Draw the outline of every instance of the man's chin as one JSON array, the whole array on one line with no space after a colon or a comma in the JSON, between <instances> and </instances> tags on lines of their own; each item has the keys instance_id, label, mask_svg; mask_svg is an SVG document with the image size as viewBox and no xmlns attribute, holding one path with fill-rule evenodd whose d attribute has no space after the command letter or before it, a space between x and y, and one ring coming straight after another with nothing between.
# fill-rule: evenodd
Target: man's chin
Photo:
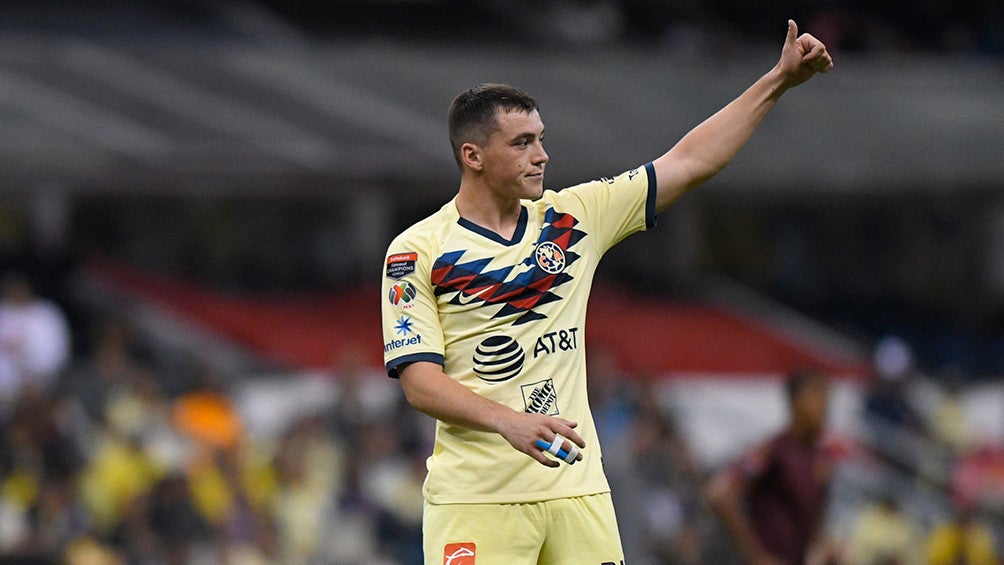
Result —
<instances>
[{"instance_id":1,"label":"man's chin","mask_svg":"<svg viewBox=\"0 0 1004 565\"><path fill-rule=\"evenodd\" d=\"M541 198L544 190L543 185L543 181L542 177L535 182L530 183L527 187L527 194L529 199L535 200Z\"/></svg>"}]
</instances>

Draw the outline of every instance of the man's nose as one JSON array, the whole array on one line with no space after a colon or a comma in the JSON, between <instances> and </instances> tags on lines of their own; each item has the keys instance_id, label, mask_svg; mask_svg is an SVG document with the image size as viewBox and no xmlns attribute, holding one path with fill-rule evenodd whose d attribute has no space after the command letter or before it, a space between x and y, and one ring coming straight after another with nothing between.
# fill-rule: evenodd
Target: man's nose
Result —
<instances>
[{"instance_id":1,"label":"man's nose","mask_svg":"<svg viewBox=\"0 0 1004 565\"><path fill-rule=\"evenodd\" d=\"M547 162L549 159L548 155L542 144L538 142L536 145L537 149L537 152L535 156L534 162L542 164Z\"/></svg>"}]
</instances>

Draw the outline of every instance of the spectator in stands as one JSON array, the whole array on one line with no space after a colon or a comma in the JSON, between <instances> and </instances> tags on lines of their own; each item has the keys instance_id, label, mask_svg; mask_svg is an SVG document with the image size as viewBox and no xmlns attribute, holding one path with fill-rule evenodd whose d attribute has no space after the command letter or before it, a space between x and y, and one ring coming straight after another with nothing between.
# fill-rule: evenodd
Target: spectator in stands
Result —
<instances>
[{"instance_id":1,"label":"spectator in stands","mask_svg":"<svg viewBox=\"0 0 1004 565\"><path fill-rule=\"evenodd\" d=\"M858 515L853 527L847 550L848 565L912 565L921 562L920 539L917 527L910 515L903 511L895 497L890 494L885 494L875 503L865 507Z\"/></svg>"},{"instance_id":2,"label":"spectator in stands","mask_svg":"<svg viewBox=\"0 0 1004 565\"><path fill-rule=\"evenodd\" d=\"M355 452L363 448L359 432L361 428L373 422L387 421L397 415L399 405L403 402L403 393L398 385L388 380L383 372L366 361L363 354L367 349L363 343L350 343L335 352L331 368L331 376L338 382L339 392L337 403L331 413L331 424L336 434L349 442L349 449Z\"/></svg>"},{"instance_id":3,"label":"spectator in stands","mask_svg":"<svg viewBox=\"0 0 1004 565\"><path fill-rule=\"evenodd\" d=\"M867 432L867 442L882 456L897 466L906 468L913 473L941 474L945 472L943 454L935 451L937 446L932 442L927 422L911 401L908 387L914 375L914 357L911 349L901 338L890 336L879 341L875 348L873 366L875 377L864 399L864 421Z\"/></svg>"},{"instance_id":4,"label":"spectator in stands","mask_svg":"<svg viewBox=\"0 0 1004 565\"><path fill-rule=\"evenodd\" d=\"M171 409L171 419L174 425L181 433L190 438L201 448L226 450L231 449L239 444L244 434L244 425L240 416L231 400L225 384L225 378L221 375L208 363L204 362L197 376L197 386L176 398Z\"/></svg>"},{"instance_id":5,"label":"spectator in stands","mask_svg":"<svg viewBox=\"0 0 1004 565\"><path fill-rule=\"evenodd\" d=\"M323 562L328 560L329 538L328 524L335 513L345 459L339 447L325 431L316 418L308 418L297 423L284 437L277 454L278 489L273 500L273 516L275 521L279 562L292 564Z\"/></svg>"},{"instance_id":6,"label":"spectator in stands","mask_svg":"<svg viewBox=\"0 0 1004 565\"><path fill-rule=\"evenodd\" d=\"M123 549L129 558L129 562L148 563L162 563L166 565L185 565L191 562L197 546L206 545L211 532L209 526L194 506L189 491L188 479L180 473L173 473L163 477L154 484L148 493L134 500L128 510L127 519L122 522L113 534L113 538Z\"/></svg>"},{"instance_id":7,"label":"spectator in stands","mask_svg":"<svg viewBox=\"0 0 1004 565\"><path fill-rule=\"evenodd\" d=\"M115 549L99 541L93 536L88 535L79 537L67 545L63 555L63 564L68 565L125 565L126 561Z\"/></svg>"},{"instance_id":8,"label":"spectator in stands","mask_svg":"<svg viewBox=\"0 0 1004 565\"><path fill-rule=\"evenodd\" d=\"M123 389L128 388L144 368L137 357L133 337L127 325L119 320L112 319L101 323L95 332L87 355L77 360L65 373L62 389L79 404L91 422L99 422L103 417L110 398Z\"/></svg>"},{"instance_id":9,"label":"spectator in stands","mask_svg":"<svg viewBox=\"0 0 1004 565\"><path fill-rule=\"evenodd\" d=\"M338 401L331 412L330 425L352 456L347 458L346 483L341 502L342 509L354 509L372 523L373 543L385 557L403 565L421 561L421 530L422 508L421 485L425 475L425 458L430 448L434 431L432 419L410 408L406 403L401 388L367 363L361 353L366 347L353 343L341 348L333 359L332 373L339 385Z\"/></svg>"},{"instance_id":10,"label":"spectator in stands","mask_svg":"<svg viewBox=\"0 0 1004 565\"><path fill-rule=\"evenodd\" d=\"M646 488L635 474L634 448L631 439L641 412L637 406L639 394L635 387L640 380L622 370L614 353L600 344L588 348L589 385L588 394L598 436L603 443L604 467L609 483L618 486L612 490L612 498L618 513L618 521L626 562L643 562L641 552L648 543L644 507Z\"/></svg>"},{"instance_id":11,"label":"spectator in stands","mask_svg":"<svg viewBox=\"0 0 1004 565\"><path fill-rule=\"evenodd\" d=\"M80 478L80 495L91 517L94 530L102 535L111 535L126 519L138 499L147 495L159 481L164 473L138 440L122 433L112 426L106 426L90 459Z\"/></svg>"},{"instance_id":12,"label":"spectator in stands","mask_svg":"<svg viewBox=\"0 0 1004 565\"><path fill-rule=\"evenodd\" d=\"M803 372L791 375L785 383L789 412L789 425L771 439L747 452L735 465L718 473L707 486L706 493L712 509L719 517L747 561L754 564L804 564L811 552L825 552L821 534L827 502L827 490L832 463L820 444L827 407L828 383L821 375Z\"/></svg>"},{"instance_id":13,"label":"spectator in stands","mask_svg":"<svg viewBox=\"0 0 1004 565\"><path fill-rule=\"evenodd\" d=\"M646 379L644 389L639 399L638 416L632 428L631 452L629 459L633 469L633 477L640 485L642 498L635 501L644 515L645 527L641 530L645 537L646 552L661 562L684 565L701 563L699 547L702 534L696 515L700 506L699 491L691 487L701 483L698 469L685 438L678 432L672 414L659 404L659 392L654 379Z\"/></svg>"},{"instance_id":14,"label":"spectator in stands","mask_svg":"<svg viewBox=\"0 0 1004 565\"><path fill-rule=\"evenodd\" d=\"M428 445L416 444L411 438L401 437L400 429L406 426L400 423L408 420L395 418L384 423L375 422L364 431L363 435L368 445L366 453L360 455L366 458L359 487L367 507L374 513L377 541L382 553L401 565L422 565L422 516L423 510L422 483L426 476L425 463Z\"/></svg>"},{"instance_id":15,"label":"spectator in stands","mask_svg":"<svg viewBox=\"0 0 1004 565\"><path fill-rule=\"evenodd\" d=\"M275 468L262 445L249 441L238 450L222 453L201 465L197 463L189 472L189 479L192 489L193 501L202 514L217 530L217 561L225 563L265 564L276 558L275 525L269 510L278 490L278 480Z\"/></svg>"},{"instance_id":16,"label":"spectator in stands","mask_svg":"<svg viewBox=\"0 0 1004 565\"><path fill-rule=\"evenodd\" d=\"M948 370L943 372L940 379L943 385L942 394L934 409L930 419L932 436L955 457L964 453L973 446L973 431L967 425L962 400L962 395L964 376L956 370Z\"/></svg>"},{"instance_id":17,"label":"spectator in stands","mask_svg":"<svg viewBox=\"0 0 1004 565\"><path fill-rule=\"evenodd\" d=\"M993 532L987 526L976 519L974 505L968 501L960 501L956 511L949 520L935 527L929 535L925 543L926 553L926 564L931 565L997 565L998 559Z\"/></svg>"},{"instance_id":18,"label":"spectator in stands","mask_svg":"<svg viewBox=\"0 0 1004 565\"><path fill-rule=\"evenodd\" d=\"M29 280L16 272L5 275L0 285L0 408L26 393L45 393L53 389L60 371L68 360L71 353L71 342L69 329L63 310L54 303L36 296Z\"/></svg>"},{"instance_id":19,"label":"spectator in stands","mask_svg":"<svg viewBox=\"0 0 1004 565\"><path fill-rule=\"evenodd\" d=\"M40 395L27 395L20 398L8 417L0 427L0 478L0 559L12 554L42 561L61 552L60 544L67 542L80 533L88 525L81 507L76 504L72 496L75 475L82 464L82 453L71 437L59 424L59 404L55 399Z\"/></svg>"},{"instance_id":20,"label":"spectator in stands","mask_svg":"<svg viewBox=\"0 0 1004 565\"><path fill-rule=\"evenodd\" d=\"M905 387L914 370L914 357L911 349L901 338L891 336L882 339L876 346L874 354L873 365L875 380L865 399L865 415L875 434L881 435L891 430L904 430L918 434L923 433L925 427L923 419L914 408L907 397Z\"/></svg>"}]
</instances>

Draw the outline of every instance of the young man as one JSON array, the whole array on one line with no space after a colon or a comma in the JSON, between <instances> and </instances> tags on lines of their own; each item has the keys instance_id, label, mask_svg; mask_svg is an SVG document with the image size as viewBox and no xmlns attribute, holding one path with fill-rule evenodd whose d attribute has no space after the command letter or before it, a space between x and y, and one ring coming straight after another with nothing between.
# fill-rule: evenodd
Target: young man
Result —
<instances>
[{"instance_id":1,"label":"young man","mask_svg":"<svg viewBox=\"0 0 1004 565\"><path fill-rule=\"evenodd\" d=\"M548 156L543 146L544 128L535 100L517 89L492 83L463 92L452 103L449 115L450 139L461 174L459 194L436 213L406 230L391 243L385 263L383 317L385 364L390 375L399 378L411 406L438 419L435 445L425 482L424 547L426 563L472 564L619 563L623 555L587 398L584 346L585 308L594 271L603 252L625 237L655 224L655 215L685 192L711 178L730 161L785 91L832 67L826 47L808 33L799 37L791 20L779 63L725 108L691 131L661 158L614 178L587 183L556 192L543 190L543 176Z\"/></svg>"},{"instance_id":2,"label":"young man","mask_svg":"<svg viewBox=\"0 0 1004 565\"><path fill-rule=\"evenodd\" d=\"M709 484L706 493L712 508L719 517L748 563L755 565L804 565L811 551L818 556L827 557L827 550L819 540L826 507L831 461L820 445L827 404L828 384L821 376L811 373L797 373L787 378L786 389L789 412L789 426L768 441L751 449L733 466L718 473Z\"/></svg>"}]
</instances>

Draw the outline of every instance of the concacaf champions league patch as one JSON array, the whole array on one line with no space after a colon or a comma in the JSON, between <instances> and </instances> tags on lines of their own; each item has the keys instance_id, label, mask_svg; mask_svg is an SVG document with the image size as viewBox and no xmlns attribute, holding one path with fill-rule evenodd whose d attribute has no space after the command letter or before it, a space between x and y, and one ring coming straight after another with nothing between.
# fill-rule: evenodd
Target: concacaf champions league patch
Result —
<instances>
[{"instance_id":1,"label":"concacaf champions league patch","mask_svg":"<svg viewBox=\"0 0 1004 565\"><path fill-rule=\"evenodd\" d=\"M394 279L399 279L415 272L418 256L416 252L408 252L406 253L399 253L391 255L387 258L386 271L386 277Z\"/></svg>"}]
</instances>

